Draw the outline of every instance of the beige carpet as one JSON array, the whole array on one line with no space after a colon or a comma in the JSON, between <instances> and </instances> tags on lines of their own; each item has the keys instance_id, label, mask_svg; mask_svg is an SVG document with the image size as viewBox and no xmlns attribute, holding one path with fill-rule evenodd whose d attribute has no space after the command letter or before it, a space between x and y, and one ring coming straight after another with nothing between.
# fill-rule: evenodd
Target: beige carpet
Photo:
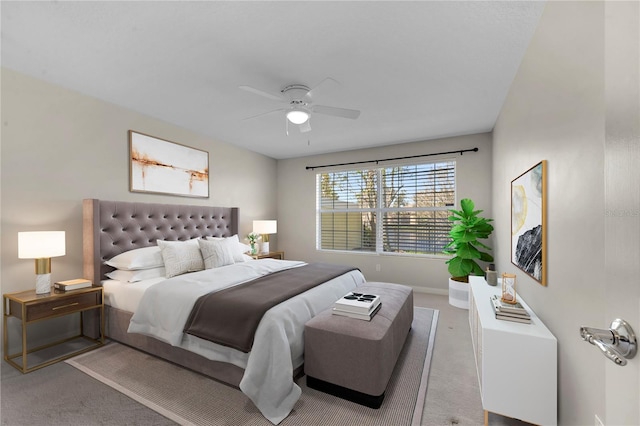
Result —
<instances>
[{"instance_id":1,"label":"beige carpet","mask_svg":"<svg viewBox=\"0 0 640 426\"><path fill-rule=\"evenodd\" d=\"M238 390L203 376L115 342L111 342L103 347L66 361L73 366L179 424L188 425L272 425L259 412L248 398ZM303 392L293 411L280 425L334 425L338 426L393 425L420 425L425 397L439 311L425 308L415 308L413 325L388 386L385 399L380 409L371 409L306 387L305 376L297 380Z\"/></svg>"}]
</instances>

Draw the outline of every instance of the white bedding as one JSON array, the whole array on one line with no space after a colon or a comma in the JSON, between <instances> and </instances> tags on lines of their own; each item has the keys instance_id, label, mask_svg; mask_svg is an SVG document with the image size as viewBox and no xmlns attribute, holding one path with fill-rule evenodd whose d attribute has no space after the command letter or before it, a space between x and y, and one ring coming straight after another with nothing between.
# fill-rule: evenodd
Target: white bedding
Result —
<instances>
[{"instance_id":1,"label":"white bedding","mask_svg":"<svg viewBox=\"0 0 640 426\"><path fill-rule=\"evenodd\" d=\"M135 312L144 292L152 285L165 280L167 278L153 278L132 283L114 280L105 280L101 282L104 290L105 303L110 306L128 312Z\"/></svg>"},{"instance_id":2,"label":"white bedding","mask_svg":"<svg viewBox=\"0 0 640 426\"><path fill-rule=\"evenodd\" d=\"M257 329L252 351L248 354L189 335L182 332L190 311L198 297L207 293L225 288L280 270L301 266L304 262L262 259L192 273L154 282L116 284L104 282L107 303L115 302L114 307L135 307L127 310L134 312L128 331L144 334L199 354L209 359L228 362L243 368L245 372L239 387L254 403L264 416L274 424L278 424L288 415L301 394L301 390L293 380L293 370L303 364L303 338L304 324L315 315L331 306L333 302L366 280L357 269L309 290L274 307L266 313ZM130 296L125 296L123 292L129 292Z\"/></svg>"}]
</instances>

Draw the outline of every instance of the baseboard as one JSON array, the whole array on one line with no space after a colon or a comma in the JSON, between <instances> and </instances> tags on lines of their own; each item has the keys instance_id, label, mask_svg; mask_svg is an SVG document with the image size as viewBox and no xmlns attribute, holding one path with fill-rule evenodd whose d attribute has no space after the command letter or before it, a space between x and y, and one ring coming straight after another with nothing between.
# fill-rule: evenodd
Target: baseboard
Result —
<instances>
[{"instance_id":1,"label":"baseboard","mask_svg":"<svg viewBox=\"0 0 640 426\"><path fill-rule=\"evenodd\" d=\"M413 290L416 293L431 294L444 296L448 296L449 292L448 293L448 289L445 289L433 288L409 285Z\"/></svg>"}]
</instances>

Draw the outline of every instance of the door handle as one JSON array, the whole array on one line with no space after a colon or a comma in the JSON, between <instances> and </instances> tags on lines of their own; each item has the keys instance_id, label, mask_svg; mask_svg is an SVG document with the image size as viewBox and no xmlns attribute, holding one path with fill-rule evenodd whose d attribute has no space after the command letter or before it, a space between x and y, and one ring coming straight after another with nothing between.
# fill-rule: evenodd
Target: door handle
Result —
<instances>
[{"instance_id":1,"label":"door handle","mask_svg":"<svg viewBox=\"0 0 640 426\"><path fill-rule=\"evenodd\" d=\"M601 329L589 327L580 327L580 334L582 339L598 347L606 357L618 365L623 366L627 364L627 359L632 359L635 355L637 351L637 342L636 337L630 325L625 321L621 319L615 319L611 324L610 329Z\"/></svg>"}]
</instances>

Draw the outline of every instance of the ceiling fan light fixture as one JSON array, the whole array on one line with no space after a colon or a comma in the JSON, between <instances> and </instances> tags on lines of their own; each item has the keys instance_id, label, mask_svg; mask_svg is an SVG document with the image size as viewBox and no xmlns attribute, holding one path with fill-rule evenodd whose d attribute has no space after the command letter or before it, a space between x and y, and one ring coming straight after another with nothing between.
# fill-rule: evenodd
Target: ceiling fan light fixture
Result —
<instances>
[{"instance_id":1,"label":"ceiling fan light fixture","mask_svg":"<svg viewBox=\"0 0 640 426\"><path fill-rule=\"evenodd\" d=\"M288 112L287 112L286 116L289 121L294 124L302 124L306 122L309 118L309 113L303 110L295 109Z\"/></svg>"}]
</instances>

